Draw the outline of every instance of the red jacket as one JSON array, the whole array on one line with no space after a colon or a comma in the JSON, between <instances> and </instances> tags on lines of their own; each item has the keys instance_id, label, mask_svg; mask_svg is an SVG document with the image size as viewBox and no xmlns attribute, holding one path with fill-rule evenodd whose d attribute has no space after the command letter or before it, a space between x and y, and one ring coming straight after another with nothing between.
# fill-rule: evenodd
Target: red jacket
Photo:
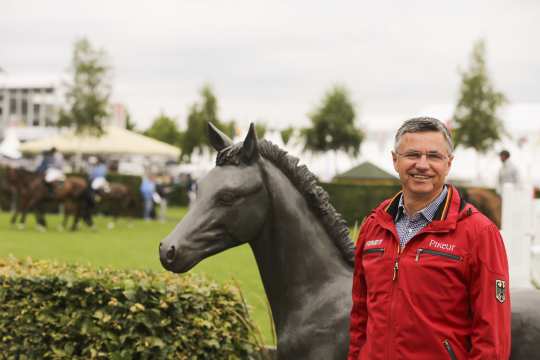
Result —
<instances>
[{"instance_id":1,"label":"red jacket","mask_svg":"<svg viewBox=\"0 0 540 360\"><path fill-rule=\"evenodd\" d=\"M384 202L366 218L358 237L353 285L353 305L351 313L349 360L366 359L373 360L382 359L427 360L450 359L467 360L509 359L511 318L507 258L503 242L497 227L471 205L462 201L457 190L450 186L447 197L438 210L433 221L412 238L401 251L394 221L398 206L399 196Z\"/></svg>"}]
</instances>

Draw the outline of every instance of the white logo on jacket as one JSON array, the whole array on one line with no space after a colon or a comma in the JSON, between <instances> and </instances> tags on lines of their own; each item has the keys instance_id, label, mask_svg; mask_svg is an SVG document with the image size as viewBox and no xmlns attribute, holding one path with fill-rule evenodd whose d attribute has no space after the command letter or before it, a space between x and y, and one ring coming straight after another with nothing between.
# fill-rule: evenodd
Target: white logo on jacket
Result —
<instances>
[{"instance_id":1,"label":"white logo on jacket","mask_svg":"<svg viewBox=\"0 0 540 360\"><path fill-rule=\"evenodd\" d=\"M454 245L446 243L442 243L432 239L429 243L429 246L437 249L446 250L452 252L454 251L456 245Z\"/></svg>"},{"instance_id":2,"label":"white logo on jacket","mask_svg":"<svg viewBox=\"0 0 540 360\"><path fill-rule=\"evenodd\" d=\"M365 247L369 247L381 245L383 240L381 239L377 239L373 240L370 240L366 242Z\"/></svg>"}]
</instances>

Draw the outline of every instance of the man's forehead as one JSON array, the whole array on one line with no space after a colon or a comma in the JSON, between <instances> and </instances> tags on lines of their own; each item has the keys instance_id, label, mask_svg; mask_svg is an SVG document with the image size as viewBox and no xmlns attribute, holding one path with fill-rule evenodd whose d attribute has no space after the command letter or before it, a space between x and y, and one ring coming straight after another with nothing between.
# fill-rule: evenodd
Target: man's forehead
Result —
<instances>
[{"instance_id":1,"label":"man's forehead","mask_svg":"<svg viewBox=\"0 0 540 360\"><path fill-rule=\"evenodd\" d=\"M399 144L401 148L405 147L410 148L423 147L419 150L427 150L431 149L436 150L443 150L447 146L446 141L443 134L439 132L417 132L413 133L404 133ZM427 147L429 149L423 149Z\"/></svg>"}]
</instances>

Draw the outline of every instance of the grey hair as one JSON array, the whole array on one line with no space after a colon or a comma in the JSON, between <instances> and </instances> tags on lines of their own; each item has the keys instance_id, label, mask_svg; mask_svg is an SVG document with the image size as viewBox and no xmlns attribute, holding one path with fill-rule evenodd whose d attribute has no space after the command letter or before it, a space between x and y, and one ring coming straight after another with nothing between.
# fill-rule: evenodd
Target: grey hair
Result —
<instances>
[{"instance_id":1,"label":"grey hair","mask_svg":"<svg viewBox=\"0 0 540 360\"><path fill-rule=\"evenodd\" d=\"M400 142L403 135L407 133L432 132L437 132L442 133L446 142L448 146L449 154L452 154L454 148L452 140L451 135L447 127L439 120L434 118L428 117L417 117L405 121L398 130L395 136L394 150L397 151Z\"/></svg>"}]
</instances>

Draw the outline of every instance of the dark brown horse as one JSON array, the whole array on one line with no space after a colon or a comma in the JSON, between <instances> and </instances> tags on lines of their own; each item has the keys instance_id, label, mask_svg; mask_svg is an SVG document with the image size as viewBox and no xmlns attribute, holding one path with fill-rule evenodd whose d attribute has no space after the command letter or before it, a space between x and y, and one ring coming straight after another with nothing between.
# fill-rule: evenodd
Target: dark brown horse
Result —
<instances>
[{"instance_id":1,"label":"dark brown horse","mask_svg":"<svg viewBox=\"0 0 540 360\"><path fill-rule=\"evenodd\" d=\"M460 190L463 195L464 199L472 204L481 212L485 215L500 229L501 225L501 199L496 193L489 189L477 187L461 188Z\"/></svg>"},{"instance_id":2,"label":"dark brown horse","mask_svg":"<svg viewBox=\"0 0 540 360\"><path fill-rule=\"evenodd\" d=\"M113 228L119 216L134 215L136 210L136 203L135 196L127 185L115 182L109 182L107 190L101 189L96 192L96 194L100 199L100 204L99 209L112 217L113 221L108 224L108 228Z\"/></svg>"},{"instance_id":3,"label":"dark brown horse","mask_svg":"<svg viewBox=\"0 0 540 360\"><path fill-rule=\"evenodd\" d=\"M74 214L74 220L70 230L76 230L79 221L81 216L89 226L92 226L91 209L91 205L88 199L88 183L84 178L75 176L67 177L65 181L61 182L54 182L48 186L44 180L43 175L34 173L20 168L12 168L8 170L7 178L9 183L17 198L17 205L14 213L11 219L11 224L16 224L18 217L20 225L24 226L26 220L26 216L29 211L34 210L36 215L36 220L39 226L46 228L46 221L44 215L45 206L47 202L54 202L61 203ZM67 221L65 216L64 221L64 226Z\"/></svg>"}]
</instances>

